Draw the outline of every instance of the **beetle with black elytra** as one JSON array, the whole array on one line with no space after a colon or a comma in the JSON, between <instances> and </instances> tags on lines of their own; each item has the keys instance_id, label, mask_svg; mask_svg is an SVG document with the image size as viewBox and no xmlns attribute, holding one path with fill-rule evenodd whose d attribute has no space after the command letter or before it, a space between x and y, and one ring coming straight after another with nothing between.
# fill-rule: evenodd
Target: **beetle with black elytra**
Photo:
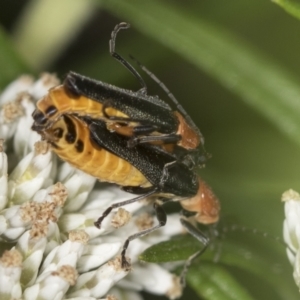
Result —
<instances>
[{"instance_id":1,"label":"beetle with black elytra","mask_svg":"<svg viewBox=\"0 0 300 300\"><path fill-rule=\"evenodd\" d=\"M95 119L104 119L109 130L129 137L127 146L132 147L141 143L161 145L163 149L173 155L191 168L204 163L207 159L207 155L204 149L204 139L198 128L174 96L158 78L143 66L139 64L144 71L163 88L176 107L178 111L173 111L169 105L157 96L147 95L147 86L138 72L124 59L115 51L115 43L118 31L129 28L129 23L119 23L113 31L110 43L110 54L130 71L138 80L142 86L140 90L136 91L121 88L83 76L74 72L69 72L62 85L50 89L49 93L37 103L37 108L33 114L35 128L48 126L63 114L76 114L84 116L89 116Z\"/></svg>"}]
</instances>

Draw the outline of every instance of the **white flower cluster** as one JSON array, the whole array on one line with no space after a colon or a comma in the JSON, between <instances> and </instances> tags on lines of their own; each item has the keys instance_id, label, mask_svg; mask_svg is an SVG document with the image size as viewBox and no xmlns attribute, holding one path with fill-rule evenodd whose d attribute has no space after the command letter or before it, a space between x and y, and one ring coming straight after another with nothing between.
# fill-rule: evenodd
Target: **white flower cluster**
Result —
<instances>
[{"instance_id":1,"label":"white flower cluster","mask_svg":"<svg viewBox=\"0 0 300 300\"><path fill-rule=\"evenodd\" d=\"M285 218L283 226L283 232L284 240L287 245L287 254L290 261L294 268L293 276L296 283L300 290L300 197L299 193L291 189L285 192L284 192L282 196L282 200L285 204Z\"/></svg>"},{"instance_id":2,"label":"white flower cluster","mask_svg":"<svg viewBox=\"0 0 300 300\"><path fill-rule=\"evenodd\" d=\"M57 78L48 74L43 74L37 82L27 76L23 76L8 86L0 96L0 244L4 250L0 258L0 299L41 299L45 300L74 299L90 300L95 299L119 300L123 299L138 300L142 299L138 291L145 290L155 294L166 295L173 300L181 295L181 288L177 278L159 265L151 264L139 264L137 256L152 244L168 239L173 235L180 233L182 229L177 215L169 216L167 226L146 237L131 242L128 252L134 270L130 272L121 269L119 254L126 238L132 234L153 225L153 217L145 211L145 202L133 203L112 213L103 221L101 229L95 227L94 222L110 204L133 197L114 186L95 188L96 179L64 163L58 164L58 160L45 142L40 141L40 136L30 128L33 122L31 115L35 107L35 101L47 93L49 88L58 84Z\"/></svg>"}]
</instances>

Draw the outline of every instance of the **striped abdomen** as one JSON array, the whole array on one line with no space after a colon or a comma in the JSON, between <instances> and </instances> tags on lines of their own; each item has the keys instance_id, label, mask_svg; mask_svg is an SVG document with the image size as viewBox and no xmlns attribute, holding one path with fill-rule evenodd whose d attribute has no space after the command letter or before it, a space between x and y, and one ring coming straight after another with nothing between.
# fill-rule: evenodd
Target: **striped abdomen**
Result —
<instances>
[{"instance_id":1,"label":"striped abdomen","mask_svg":"<svg viewBox=\"0 0 300 300\"><path fill-rule=\"evenodd\" d=\"M80 119L72 115L63 115L49 128L41 132L40 132L45 140L49 141L52 146L54 152L62 159L79 169L97 178L101 181L111 182L123 186L135 186L148 187L152 185L149 182L140 171L139 171L127 161L98 146L90 140L90 136L89 127Z\"/></svg>"}]
</instances>

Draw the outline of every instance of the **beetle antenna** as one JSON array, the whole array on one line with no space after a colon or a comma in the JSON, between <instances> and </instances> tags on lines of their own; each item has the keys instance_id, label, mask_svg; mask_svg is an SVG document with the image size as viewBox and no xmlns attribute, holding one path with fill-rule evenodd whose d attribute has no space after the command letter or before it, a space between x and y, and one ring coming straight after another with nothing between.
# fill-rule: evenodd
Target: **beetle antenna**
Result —
<instances>
[{"instance_id":1,"label":"beetle antenna","mask_svg":"<svg viewBox=\"0 0 300 300\"><path fill-rule=\"evenodd\" d=\"M142 87L139 91L140 92L144 94L147 94L147 87L145 82L141 76L132 65L116 52L115 51L116 38L118 33L121 29L128 29L130 26L130 24L125 22L120 22L122 23L117 24L111 34L111 38L109 41L109 51L112 57L113 57L119 62L133 74L133 75L139 82Z\"/></svg>"},{"instance_id":2,"label":"beetle antenna","mask_svg":"<svg viewBox=\"0 0 300 300\"><path fill-rule=\"evenodd\" d=\"M179 102L174 95L160 79L146 67L142 64L134 57L131 55L129 55L130 58L135 61L144 72L154 81L158 84L171 100L175 105L178 110L180 111L187 121L188 123L194 130L199 136L202 136L199 129L193 121L192 119Z\"/></svg>"}]
</instances>

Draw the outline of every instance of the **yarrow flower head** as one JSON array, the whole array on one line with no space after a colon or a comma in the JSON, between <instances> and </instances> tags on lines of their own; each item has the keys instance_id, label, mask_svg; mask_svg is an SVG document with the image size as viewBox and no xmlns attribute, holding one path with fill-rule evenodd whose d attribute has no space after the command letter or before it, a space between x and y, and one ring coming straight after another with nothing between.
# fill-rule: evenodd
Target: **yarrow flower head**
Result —
<instances>
[{"instance_id":1,"label":"yarrow flower head","mask_svg":"<svg viewBox=\"0 0 300 300\"><path fill-rule=\"evenodd\" d=\"M145 202L141 201L127 205L126 210L122 208L117 209L104 220L100 230L94 226L94 221L113 203L132 198L132 195L112 186L96 184L95 178L76 169L66 163L60 162L50 150L49 145L41 140L39 135L31 130L33 120L31 116L35 108L35 102L46 94L50 88L59 83L55 76L44 73L38 81L26 76L22 76L7 87L0 96L0 240L7 250L0 256L0 299L56 299L104 299L111 300L122 299L139 300L143 298L137 292L144 289L151 293L168 296L171 300L180 297L181 291L178 278L162 267L154 264L140 264L137 258L140 253L153 244L167 239L183 230L176 214L169 216L168 222L173 225L158 230L149 236L132 241L126 255L131 258L132 270L126 270L121 267L120 255L124 242L129 235L153 226L154 219L145 208Z\"/></svg>"},{"instance_id":2,"label":"yarrow flower head","mask_svg":"<svg viewBox=\"0 0 300 300\"><path fill-rule=\"evenodd\" d=\"M287 254L290 261L294 268L293 276L296 283L300 290L300 197L299 193L291 189L285 192L284 192L282 196L282 200L285 204L285 218L283 226L283 230L284 240L287 245Z\"/></svg>"}]
</instances>

